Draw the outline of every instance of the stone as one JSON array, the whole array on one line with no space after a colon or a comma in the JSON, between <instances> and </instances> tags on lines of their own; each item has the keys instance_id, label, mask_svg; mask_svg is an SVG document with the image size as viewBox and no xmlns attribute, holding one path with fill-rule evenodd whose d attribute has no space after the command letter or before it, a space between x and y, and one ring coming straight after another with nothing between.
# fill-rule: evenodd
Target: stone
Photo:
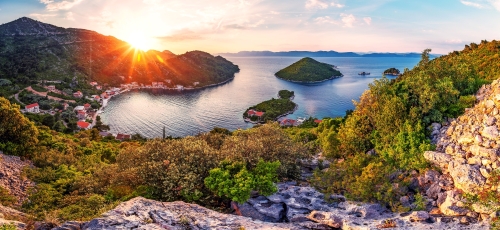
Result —
<instances>
[{"instance_id":1,"label":"stone","mask_svg":"<svg viewBox=\"0 0 500 230\"><path fill-rule=\"evenodd\" d=\"M472 165L477 165L481 164L481 158L478 156L473 156L475 157L471 157L467 159L467 164Z\"/></svg>"},{"instance_id":2,"label":"stone","mask_svg":"<svg viewBox=\"0 0 500 230\"><path fill-rule=\"evenodd\" d=\"M480 135L476 135L475 138L476 143L482 143L483 141L482 136Z\"/></svg>"},{"instance_id":3,"label":"stone","mask_svg":"<svg viewBox=\"0 0 500 230\"><path fill-rule=\"evenodd\" d=\"M423 221L427 220L430 216L428 212L424 211L414 211L407 217L411 220L409 221Z\"/></svg>"},{"instance_id":4,"label":"stone","mask_svg":"<svg viewBox=\"0 0 500 230\"><path fill-rule=\"evenodd\" d=\"M448 163L453 160L452 159L450 155L444 153L433 151L425 151L424 154L424 158L431 162L432 163L444 169L447 169L448 167Z\"/></svg>"},{"instance_id":5,"label":"stone","mask_svg":"<svg viewBox=\"0 0 500 230\"><path fill-rule=\"evenodd\" d=\"M252 206L260 213L266 216L271 218L271 222L281 222L285 214L284 212L285 210L283 204L279 203L280 204L273 204L269 206L270 205L264 204L257 204Z\"/></svg>"},{"instance_id":6,"label":"stone","mask_svg":"<svg viewBox=\"0 0 500 230\"><path fill-rule=\"evenodd\" d=\"M495 107L495 103L491 100L487 100L485 103L486 108L490 108L491 109Z\"/></svg>"},{"instance_id":7,"label":"stone","mask_svg":"<svg viewBox=\"0 0 500 230\"><path fill-rule=\"evenodd\" d=\"M486 120L486 125L491 126L492 126L496 123L497 119L494 117L488 117Z\"/></svg>"},{"instance_id":8,"label":"stone","mask_svg":"<svg viewBox=\"0 0 500 230\"><path fill-rule=\"evenodd\" d=\"M463 224L468 224L469 222L468 218L464 216L465 217L461 217L460 219L460 223Z\"/></svg>"},{"instance_id":9,"label":"stone","mask_svg":"<svg viewBox=\"0 0 500 230\"><path fill-rule=\"evenodd\" d=\"M472 203L472 210L478 213L483 214L487 214L489 215L496 212L500 207L500 204L494 204L487 206L478 203L474 203L473 205Z\"/></svg>"},{"instance_id":10,"label":"stone","mask_svg":"<svg viewBox=\"0 0 500 230\"><path fill-rule=\"evenodd\" d=\"M461 193L457 190L450 190L452 191L448 191L442 196L439 198L443 201L440 203L438 199L438 202L440 211L445 215L452 216L461 216L466 215L469 211L468 209L461 207L456 206L456 203L461 200ZM444 201L443 199L444 196Z\"/></svg>"},{"instance_id":11,"label":"stone","mask_svg":"<svg viewBox=\"0 0 500 230\"><path fill-rule=\"evenodd\" d=\"M408 196L403 196L400 198L400 202L403 207L409 207L410 205L410 201Z\"/></svg>"},{"instance_id":12,"label":"stone","mask_svg":"<svg viewBox=\"0 0 500 230\"><path fill-rule=\"evenodd\" d=\"M481 162L482 165L486 166L491 164L491 160L487 159L482 159Z\"/></svg>"},{"instance_id":13,"label":"stone","mask_svg":"<svg viewBox=\"0 0 500 230\"><path fill-rule=\"evenodd\" d=\"M474 142L475 138L469 133L463 135L458 138L458 143L463 145L465 144L469 144Z\"/></svg>"},{"instance_id":14,"label":"stone","mask_svg":"<svg viewBox=\"0 0 500 230\"><path fill-rule=\"evenodd\" d=\"M494 161L491 166L493 169L496 169L500 167L500 163L498 161Z\"/></svg>"},{"instance_id":15,"label":"stone","mask_svg":"<svg viewBox=\"0 0 500 230\"><path fill-rule=\"evenodd\" d=\"M490 175L490 170L489 170L485 168L480 168L480 172L483 177L488 178L492 175Z\"/></svg>"},{"instance_id":16,"label":"stone","mask_svg":"<svg viewBox=\"0 0 500 230\"><path fill-rule=\"evenodd\" d=\"M441 215L442 213L440 209L438 208L432 208L430 212L428 213L431 215Z\"/></svg>"},{"instance_id":17,"label":"stone","mask_svg":"<svg viewBox=\"0 0 500 230\"><path fill-rule=\"evenodd\" d=\"M475 193L481 190L481 186L485 185L486 179L481 174L477 167L474 167L468 164L461 164L455 166L452 168L448 168L449 173L453 179L455 187L461 189L467 193Z\"/></svg>"},{"instance_id":18,"label":"stone","mask_svg":"<svg viewBox=\"0 0 500 230\"><path fill-rule=\"evenodd\" d=\"M441 191L441 187L438 182L435 182L427 189L426 194L429 197L435 199L437 199Z\"/></svg>"},{"instance_id":19,"label":"stone","mask_svg":"<svg viewBox=\"0 0 500 230\"><path fill-rule=\"evenodd\" d=\"M495 140L498 136L498 130L496 126L488 126L484 128L481 134L482 134L482 136L487 138L491 140Z\"/></svg>"},{"instance_id":20,"label":"stone","mask_svg":"<svg viewBox=\"0 0 500 230\"><path fill-rule=\"evenodd\" d=\"M469 150L473 155L478 156L488 157L493 156L496 158L497 152L497 150L496 149L492 149L483 147L476 145L472 145L469 149Z\"/></svg>"},{"instance_id":21,"label":"stone","mask_svg":"<svg viewBox=\"0 0 500 230\"><path fill-rule=\"evenodd\" d=\"M327 225L328 226L335 228L342 228L343 224L343 223L342 219L330 213L318 211L313 211L306 217L309 219L315 222Z\"/></svg>"}]
</instances>

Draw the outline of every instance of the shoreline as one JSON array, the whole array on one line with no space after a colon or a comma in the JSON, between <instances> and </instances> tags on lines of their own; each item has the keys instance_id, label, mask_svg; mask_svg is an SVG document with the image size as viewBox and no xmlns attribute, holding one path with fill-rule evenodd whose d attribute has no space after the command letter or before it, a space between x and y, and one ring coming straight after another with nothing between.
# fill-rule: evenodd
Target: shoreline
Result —
<instances>
[{"instance_id":1,"label":"shoreline","mask_svg":"<svg viewBox=\"0 0 500 230\"><path fill-rule=\"evenodd\" d=\"M306 81L308 82L301 81L297 81L284 79L279 77L275 75L275 77L281 80L282 80L295 83L302 83L309 84L320 83L331 80L343 77L344 75L337 76L333 76L327 79L319 81Z\"/></svg>"}]
</instances>

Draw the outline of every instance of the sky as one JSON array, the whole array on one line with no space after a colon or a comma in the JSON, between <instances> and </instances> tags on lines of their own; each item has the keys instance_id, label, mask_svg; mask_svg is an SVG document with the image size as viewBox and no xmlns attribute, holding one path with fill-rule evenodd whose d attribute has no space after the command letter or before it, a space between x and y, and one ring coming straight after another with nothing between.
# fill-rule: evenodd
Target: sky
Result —
<instances>
[{"instance_id":1,"label":"sky","mask_svg":"<svg viewBox=\"0 0 500 230\"><path fill-rule=\"evenodd\" d=\"M483 40L500 40L500 0L250 0L0 0L0 25L24 16L62 27L80 28L93 30L105 35L111 35L144 49L169 50L177 54L193 50L202 50L212 53L233 52L255 50L285 51L298 50L318 51L323 50L333 50L341 52L420 52L427 48L431 48L433 53L445 54L455 50L462 50L464 45L472 42L479 43Z\"/></svg>"}]
</instances>

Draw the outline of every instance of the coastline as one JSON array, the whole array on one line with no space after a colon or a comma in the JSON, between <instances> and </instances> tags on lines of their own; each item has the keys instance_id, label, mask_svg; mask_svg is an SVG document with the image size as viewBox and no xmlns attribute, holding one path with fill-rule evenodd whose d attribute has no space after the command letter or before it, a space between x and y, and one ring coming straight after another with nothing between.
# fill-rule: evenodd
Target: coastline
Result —
<instances>
[{"instance_id":1,"label":"coastline","mask_svg":"<svg viewBox=\"0 0 500 230\"><path fill-rule=\"evenodd\" d=\"M343 77L345 75L333 76L327 79L319 81L305 81L307 82L301 81L297 81L285 79L279 77L275 75L275 77L281 80L282 80L295 83L304 83L308 84L319 83L335 79Z\"/></svg>"}]
</instances>

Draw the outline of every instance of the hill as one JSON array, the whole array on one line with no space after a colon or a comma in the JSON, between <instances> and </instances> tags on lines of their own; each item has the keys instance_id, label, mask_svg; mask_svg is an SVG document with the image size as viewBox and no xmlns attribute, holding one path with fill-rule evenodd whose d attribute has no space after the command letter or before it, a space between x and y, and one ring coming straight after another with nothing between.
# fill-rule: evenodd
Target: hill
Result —
<instances>
[{"instance_id":1,"label":"hill","mask_svg":"<svg viewBox=\"0 0 500 230\"><path fill-rule=\"evenodd\" d=\"M278 78L289 81L296 82L303 82L307 83L314 82L318 82L336 78L343 76L338 70L334 69L334 66L329 64L319 62L311 58L306 57L279 71L275 74Z\"/></svg>"},{"instance_id":2,"label":"hill","mask_svg":"<svg viewBox=\"0 0 500 230\"><path fill-rule=\"evenodd\" d=\"M125 42L111 36L106 36L90 30L58 27L24 17L0 26L0 78L9 79L18 84L28 84L33 81L46 80L61 80L67 83L73 83L91 81L113 85L130 82L149 83L153 81L163 81L172 85L194 86L197 81L196 88L224 82L233 78L235 73L239 71L239 67L219 56L215 57L202 51L193 51L180 55L176 55L167 50L162 52L151 50L146 52L135 49Z\"/></svg>"},{"instance_id":3,"label":"hill","mask_svg":"<svg viewBox=\"0 0 500 230\"><path fill-rule=\"evenodd\" d=\"M303 56L312 57L400 57L419 58L421 53L362 53L348 52L326 51L285 51L281 52L263 51L241 51L237 53L220 53L219 55L226 57L266 57L270 56L283 57L305 57ZM431 58L438 57L442 55L436 54L430 54Z\"/></svg>"}]
</instances>

